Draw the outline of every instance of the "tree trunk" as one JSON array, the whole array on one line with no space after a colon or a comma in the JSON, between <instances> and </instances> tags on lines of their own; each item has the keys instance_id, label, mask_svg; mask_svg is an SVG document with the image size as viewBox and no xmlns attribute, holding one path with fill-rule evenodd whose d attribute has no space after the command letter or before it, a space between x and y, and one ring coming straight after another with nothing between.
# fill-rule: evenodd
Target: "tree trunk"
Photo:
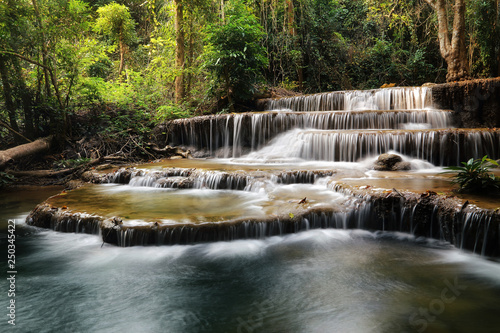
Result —
<instances>
[{"instance_id":1,"label":"tree trunk","mask_svg":"<svg viewBox=\"0 0 500 333\"><path fill-rule=\"evenodd\" d=\"M454 12L453 27L450 38L448 15L447 0L424 0L433 7L437 14L438 22L438 36L441 55L446 62L448 67L447 80L449 82L462 80L467 78L469 73L467 58L467 53L465 43L465 4L464 0L455 0L453 11Z\"/></svg>"},{"instance_id":2,"label":"tree trunk","mask_svg":"<svg viewBox=\"0 0 500 333\"><path fill-rule=\"evenodd\" d=\"M21 67L19 63L19 59L16 57L11 57L14 68L16 74L16 78L18 88L21 94L21 99L24 113L24 117L25 125L24 132L26 136L32 139L36 137L37 133L35 131L34 121L34 117L32 105L32 96L26 84L22 74Z\"/></svg>"},{"instance_id":3,"label":"tree trunk","mask_svg":"<svg viewBox=\"0 0 500 333\"><path fill-rule=\"evenodd\" d=\"M236 112L235 111L233 102L232 97L231 86L228 68L225 68L224 73L224 77L226 88L226 93L227 95L229 108L232 113Z\"/></svg>"},{"instance_id":4,"label":"tree trunk","mask_svg":"<svg viewBox=\"0 0 500 333\"><path fill-rule=\"evenodd\" d=\"M3 169L8 162L24 157L29 156L35 154L44 152L50 149L53 136L48 137L39 139L33 142L17 146L6 150L0 151L0 169Z\"/></svg>"},{"instance_id":5,"label":"tree trunk","mask_svg":"<svg viewBox=\"0 0 500 333\"><path fill-rule=\"evenodd\" d=\"M496 54L496 58L497 66L495 76L500 76L500 24L500 0L496 0L495 13L496 13L495 18L496 18L495 23L494 32L494 36L496 36L496 44L497 46L495 50Z\"/></svg>"},{"instance_id":6,"label":"tree trunk","mask_svg":"<svg viewBox=\"0 0 500 333\"><path fill-rule=\"evenodd\" d=\"M452 34L450 58L447 61L448 65L447 82L462 80L468 78L468 70L467 53L465 43L465 4L464 0L455 0L454 13L453 30Z\"/></svg>"},{"instance_id":7,"label":"tree trunk","mask_svg":"<svg viewBox=\"0 0 500 333\"><path fill-rule=\"evenodd\" d=\"M295 20L293 0L286 0L287 12L287 20L289 33L293 40L294 46L297 50L299 48L298 43L296 39L297 33L295 27ZM300 91L304 90L303 89L303 75L302 62L299 58L296 65L297 69L298 85Z\"/></svg>"},{"instance_id":8,"label":"tree trunk","mask_svg":"<svg viewBox=\"0 0 500 333\"><path fill-rule=\"evenodd\" d=\"M176 68L178 72L174 82L175 90L175 101L178 105L182 102L185 96L184 83L184 78L183 69L184 71L185 46L183 14L183 7L182 0L174 0L176 12L175 15L175 21L176 43Z\"/></svg>"},{"instance_id":9,"label":"tree trunk","mask_svg":"<svg viewBox=\"0 0 500 333\"><path fill-rule=\"evenodd\" d=\"M37 23L41 32L42 63L42 67L44 68L45 78L45 82L48 94L50 94L50 89L49 78L50 78L59 107L59 111L62 119L62 123L58 120L51 116L51 122L55 121L56 125L52 132L57 134L60 138L66 136L66 133L68 125L67 120L67 116L59 89L57 80L56 75L56 68L49 64L48 57L49 54L47 46L47 42L45 37L43 24L41 19L41 15L39 10L38 5L36 0L31 0L33 7ZM41 65L37 63L24 56L16 55L21 58L39 66Z\"/></svg>"},{"instance_id":10,"label":"tree trunk","mask_svg":"<svg viewBox=\"0 0 500 333\"><path fill-rule=\"evenodd\" d=\"M32 4L34 9L36 21L39 27L38 28L42 31L41 36L41 49L42 61L44 72L45 86L47 98L50 98L51 94L50 87L49 74L48 67L49 67L47 59L48 50L47 50L45 38L43 31L43 27L42 22L40 16L40 14L36 0L32 0Z\"/></svg>"},{"instance_id":11,"label":"tree trunk","mask_svg":"<svg viewBox=\"0 0 500 333\"><path fill-rule=\"evenodd\" d=\"M119 66L118 77L120 78L122 72L124 67L124 61L125 47L123 42L121 38L120 37L119 43L120 61Z\"/></svg>"},{"instance_id":12,"label":"tree trunk","mask_svg":"<svg viewBox=\"0 0 500 333\"><path fill-rule=\"evenodd\" d=\"M10 56L9 59L12 63L14 71L14 86L20 94L22 107L24 112L24 131L25 135L31 138L36 137L33 118L32 97L30 91L26 85L22 72L21 66L18 58L14 56ZM10 48L16 53L18 53L18 46L16 43L20 37L17 29L12 25L7 25L10 33L10 40L15 42L9 42ZM15 3L19 0L7 0L7 6L11 8L15 8Z\"/></svg>"},{"instance_id":13,"label":"tree trunk","mask_svg":"<svg viewBox=\"0 0 500 333\"><path fill-rule=\"evenodd\" d=\"M16 119L16 108L13 101L12 97L11 86L6 65L6 62L4 56L0 56L0 77L2 84L3 88L3 92L5 104L9 118L10 126L14 131L19 132L19 128ZM14 137L17 143L19 141L19 137L15 135Z\"/></svg>"},{"instance_id":14,"label":"tree trunk","mask_svg":"<svg viewBox=\"0 0 500 333\"><path fill-rule=\"evenodd\" d=\"M192 69L194 65L194 50L195 44L194 40L194 36L193 19L189 20L189 25L188 58L188 62L187 67L188 69ZM185 96L188 100L190 97L193 77L191 70L188 70L186 81L186 89Z\"/></svg>"},{"instance_id":15,"label":"tree trunk","mask_svg":"<svg viewBox=\"0 0 500 333\"><path fill-rule=\"evenodd\" d=\"M221 14L222 24L225 24L225 5L224 0L220 0L220 12Z\"/></svg>"}]
</instances>

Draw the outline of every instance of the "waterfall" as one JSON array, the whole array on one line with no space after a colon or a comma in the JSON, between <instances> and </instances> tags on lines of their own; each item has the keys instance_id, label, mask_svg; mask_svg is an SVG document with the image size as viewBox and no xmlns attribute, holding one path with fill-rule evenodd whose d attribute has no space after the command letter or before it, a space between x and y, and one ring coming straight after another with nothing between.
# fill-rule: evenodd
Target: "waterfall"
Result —
<instances>
[{"instance_id":1,"label":"waterfall","mask_svg":"<svg viewBox=\"0 0 500 333\"><path fill-rule=\"evenodd\" d=\"M137 169L120 169L104 176L101 181L104 183L126 184L130 186L137 187L172 188L198 188L235 190L254 191L259 191L266 182L278 184L313 184L317 179L327 177L333 175L335 171L307 170L279 171L262 174L262 172L225 171L199 170L188 169L184 170L180 169L155 170ZM127 182L123 181L127 178Z\"/></svg>"},{"instance_id":2,"label":"waterfall","mask_svg":"<svg viewBox=\"0 0 500 333\"><path fill-rule=\"evenodd\" d=\"M227 241L241 239L261 238L300 232L305 230L333 228L340 229L354 229L375 230L410 233L415 236L430 237L482 255L500 255L497 244L500 239L500 231L498 221L492 226L492 213L470 211L466 212L456 211L450 214L444 214L440 209L433 205L423 206L417 202L405 203L396 201L388 206L382 198L371 202L362 200L357 203L354 209L343 212L337 212L326 210L314 210L296 218L276 218L269 220L245 220L213 223L151 227L124 227L113 229L116 234L117 245L122 246L147 245L152 244L161 245L190 244L202 242ZM107 232L106 228L103 233Z\"/></svg>"},{"instance_id":3,"label":"waterfall","mask_svg":"<svg viewBox=\"0 0 500 333\"><path fill-rule=\"evenodd\" d=\"M408 87L403 88L391 88L357 91L343 91L276 99L270 101L267 108L269 110L315 111L348 110L382 110L405 109L423 109L432 107L432 90L425 87Z\"/></svg>"},{"instance_id":4,"label":"waterfall","mask_svg":"<svg viewBox=\"0 0 500 333\"><path fill-rule=\"evenodd\" d=\"M452 111L432 109L431 89L417 87L333 92L273 100L268 103L268 111L205 116L169 121L163 130L169 144L189 147L196 156L223 157L227 159L214 162L199 162L194 169L192 161L169 161L174 167L151 168L147 166L122 169L110 174L97 176L96 182L121 184L102 188L143 195L121 205L126 207L138 204L139 217L124 213L123 224L112 224L106 210L103 217L88 217L49 207L40 215L34 215L28 223L65 232L101 232L105 241L123 246L155 244L176 244L266 237L319 228L359 229L404 232L417 236L432 237L484 255L499 255L500 232L498 212L477 209L448 201L448 197L430 198L429 192L420 195L370 191L367 186L349 188L336 182L343 177L372 177L371 165L377 155L394 152L427 165L427 169L434 166L459 165L461 161L485 156L500 159L500 129L452 129ZM135 188L152 187L175 189L166 191ZM158 209L182 207L182 213ZM410 170L404 178L415 181ZM104 201L110 198L106 192L99 197ZM71 193L58 200L70 200ZM219 194L228 195L214 201ZM341 204L334 201L341 197ZM149 205L150 210L142 210Z\"/></svg>"},{"instance_id":5,"label":"waterfall","mask_svg":"<svg viewBox=\"0 0 500 333\"><path fill-rule=\"evenodd\" d=\"M425 127L434 129L451 127L451 112L439 110L388 110L384 111L346 111L324 112L280 112L250 113L199 117L172 121L169 125L169 144L187 146L194 150L206 150L208 156L233 157L238 157L244 154L246 148L252 151L258 150L267 144L269 140L284 132L297 128L306 128L322 130L377 129L403 129L419 124Z\"/></svg>"},{"instance_id":6,"label":"waterfall","mask_svg":"<svg viewBox=\"0 0 500 333\"><path fill-rule=\"evenodd\" d=\"M426 160L436 165L457 165L462 161L472 157L477 158L487 155L495 159L500 158L500 130L480 131L474 132L456 129L458 130L429 130L419 131L397 130L330 131L312 130L298 130L290 131L277 138L262 150L249 154L248 158L258 160L299 158L305 160L340 161L356 162L362 159L393 151L415 158Z\"/></svg>"}]
</instances>

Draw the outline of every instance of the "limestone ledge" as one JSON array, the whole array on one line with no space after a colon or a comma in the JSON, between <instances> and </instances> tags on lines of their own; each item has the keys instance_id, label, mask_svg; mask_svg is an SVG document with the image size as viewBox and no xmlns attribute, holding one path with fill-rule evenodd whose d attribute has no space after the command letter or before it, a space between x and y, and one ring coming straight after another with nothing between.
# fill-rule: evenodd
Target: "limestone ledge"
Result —
<instances>
[{"instance_id":1,"label":"limestone ledge","mask_svg":"<svg viewBox=\"0 0 500 333\"><path fill-rule=\"evenodd\" d=\"M303 209L278 216L271 216L259 219L240 219L220 222L167 224L153 222L140 225L129 225L119 217L108 218L71 211L65 207L53 207L46 203L42 203L31 212L27 219L29 225L51 229L62 232L78 232L101 235L104 242L121 246L189 244L202 242L227 241L238 239L259 238L292 233L310 229L325 228L360 229L375 231L390 231L410 233L417 237L428 237L448 242L459 248L489 257L500 257L500 211L483 209L455 197L442 195L429 191L422 193L392 190L384 190L363 186L351 186L335 182L332 189L352 196L350 209L342 211L326 208Z\"/></svg>"}]
</instances>

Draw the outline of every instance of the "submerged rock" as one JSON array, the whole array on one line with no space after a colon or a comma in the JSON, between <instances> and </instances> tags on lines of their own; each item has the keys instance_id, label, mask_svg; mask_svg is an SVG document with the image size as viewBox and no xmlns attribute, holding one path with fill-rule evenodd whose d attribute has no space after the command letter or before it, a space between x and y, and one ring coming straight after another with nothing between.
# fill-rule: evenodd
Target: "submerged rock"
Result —
<instances>
[{"instance_id":1,"label":"submerged rock","mask_svg":"<svg viewBox=\"0 0 500 333\"><path fill-rule=\"evenodd\" d=\"M374 169L378 171L401 171L410 170L411 166L409 162L403 161L402 157L396 154L381 154L378 158L374 165Z\"/></svg>"}]
</instances>

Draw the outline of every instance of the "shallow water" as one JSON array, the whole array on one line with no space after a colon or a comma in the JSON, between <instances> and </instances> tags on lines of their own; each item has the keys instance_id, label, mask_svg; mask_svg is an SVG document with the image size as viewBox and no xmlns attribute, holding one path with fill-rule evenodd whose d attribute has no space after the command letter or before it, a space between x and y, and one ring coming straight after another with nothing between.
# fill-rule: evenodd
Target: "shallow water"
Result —
<instances>
[{"instance_id":1,"label":"shallow water","mask_svg":"<svg viewBox=\"0 0 500 333\"><path fill-rule=\"evenodd\" d=\"M32 210L35 206L49 197L57 194L63 190L63 186L48 186L44 187L32 186L25 186L21 187L8 189L0 189L0 236L4 236L7 231L7 223L8 219L14 219Z\"/></svg>"},{"instance_id":2,"label":"shallow water","mask_svg":"<svg viewBox=\"0 0 500 333\"><path fill-rule=\"evenodd\" d=\"M55 207L64 207L70 211L109 217L118 216L123 219L125 225L134 225L152 222L159 222L165 224L220 222L238 219L264 219L268 216L286 215L299 209L323 207L340 210L340 205L346 200L343 195L330 190L324 185L298 184L271 186L265 191L249 191L194 189L171 189L110 184L102 185L87 185L72 191L51 197L47 202ZM304 197L308 198L306 203L298 205L298 203Z\"/></svg>"}]
</instances>

